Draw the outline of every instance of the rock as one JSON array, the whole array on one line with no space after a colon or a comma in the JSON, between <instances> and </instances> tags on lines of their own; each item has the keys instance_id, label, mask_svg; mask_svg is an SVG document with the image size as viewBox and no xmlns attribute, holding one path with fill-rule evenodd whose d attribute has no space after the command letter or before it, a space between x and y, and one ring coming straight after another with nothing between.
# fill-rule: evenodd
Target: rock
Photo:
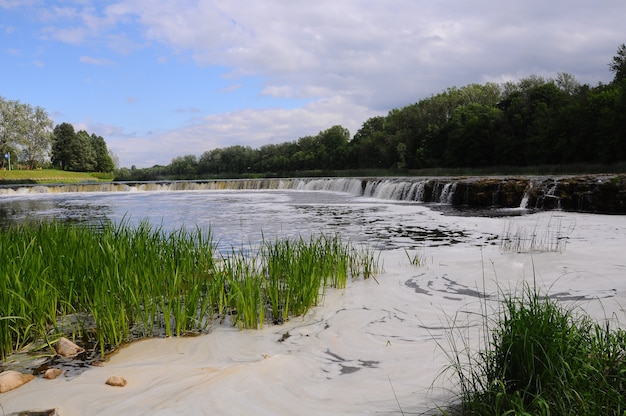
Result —
<instances>
[{"instance_id":1,"label":"rock","mask_svg":"<svg viewBox=\"0 0 626 416\"><path fill-rule=\"evenodd\" d=\"M63 337L62 337L55 343L55 350L57 354L63 357L69 358L74 357L83 352L84 352L84 348L80 347L68 339Z\"/></svg>"},{"instance_id":2,"label":"rock","mask_svg":"<svg viewBox=\"0 0 626 416\"><path fill-rule=\"evenodd\" d=\"M8 370L0 373L0 393L3 393L12 390L21 386L29 382L35 378L35 376L31 374L25 374L12 370Z\"/></svg>"},{"instance_id":3,"label":"rock","mask_svg":"<svg viewBox=\"0 0 626 416\"><path fill-rule=\"evenodd\" d=\"M63 370L56 368L50 368L46 370L43 376L43 378L53 380L51 379L55 379L64 372L63 371Z\"/></svg>"},{"instance_id":4,"label":"rock","mask_svg":"<svg viewBox=\"0 0 626 416\"><path fill-rule=\"evenodd\" d=\"M106 382L107 385L118 387L123 387L125 386L127 382L123 377L117 376L111 376Z\"/></svg>"}]
</instances>

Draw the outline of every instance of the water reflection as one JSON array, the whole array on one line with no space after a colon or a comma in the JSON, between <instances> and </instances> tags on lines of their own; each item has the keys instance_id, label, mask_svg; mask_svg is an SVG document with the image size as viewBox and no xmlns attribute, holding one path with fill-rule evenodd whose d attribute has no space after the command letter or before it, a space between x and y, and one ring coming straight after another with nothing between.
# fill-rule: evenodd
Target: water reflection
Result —
<instances>
[{"instance_id":1,"label":"water reflection","mask_svg":"<svg viewBox=\"0 0 626 416\"><path fill-rule=\"evenodd\" d=\"M113 212L110 206L92 201L69 200L54 198L31 198L19 199L11 198L0 201L0 228L4 230L12 225L34 221L50 221L55 220L63 222L85 223L91 225L97 225L109 220L109 217Z\"/></svg>"}]
</instances>

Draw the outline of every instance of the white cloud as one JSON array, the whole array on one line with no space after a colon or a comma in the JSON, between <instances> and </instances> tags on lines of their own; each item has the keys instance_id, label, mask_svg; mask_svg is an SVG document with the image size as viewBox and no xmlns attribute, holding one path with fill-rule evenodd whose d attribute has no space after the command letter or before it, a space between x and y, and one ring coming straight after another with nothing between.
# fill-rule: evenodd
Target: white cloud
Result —
<instances>
[{"instance_id":1,"label":"white cloud","mask_svg":"<svg viewBox=\"0 0 626 416\"><path fill-rule=\"evenodd\" d=\"M212 147L233 144L248 144L254 147L270 142L292 140L341 123L354 133L367 117L415 102L450 87L477 82L511 80L531 75L554 76L559 72L572 73L580 82L593 84L612 79L607 66L618 45L625 41L623 27L626 4L623 0L602 0L582 2L531 0L520 2L500 2L493 0L391 0L383 2L371 0L319 0L314 2L233 0L119 0L99 9L95 1L65 2L63 7L50 7L43 15L47 25L45 33L58 40L76 45L94 42L125 54L154 46L153 61L165 64L177 59L192 59L199 67L222 67L231 85L221 88L220 93L243 89L249 76L258 81L257 96L274 98L278 106L283 99L299 99L310 104L294 109L250 109L243 101L241 109L221 114L208 114L185 125L141 139L130 134L117 135L121 161L139 159L145 151L147 161L169 162L170 154L199 153ZM92 64L104 63L85 52L82 61ZM163 149L168 159L158 156L158 149ZM0 0L0 5L15 5L10 1ZM188 106L203 107L195 101Z\"/></svg>"},{"instance_id":2,"label":"white cloud","mask_svg":"<svg viewBox=\"0 0 626 416\"><path fill-rule=\"evenodd\" d=\"M219 147L225 147L236 144L258 148L266 144L279 143L296 140L301 137L315 134L337 124L344 126L354 133L360 128L363 121L377 114L364 107L346 102L342 97L337 96L331 98L313 102L301 108L291 109L263 109L257 110L247 109L195 118L188 125L167 131L154 132L142 136L126 132L119 128L87 123L81 124L85 130L101 135L106 138L108 146L118 155L122 166L129 167L133 164L142 167L170 163L173 157L191 154L199 156L206 151Z\"/></svg>"},{"instance_id":3,"label":"white cloud","mask_svg":"<svg viewBox=\"0 0 626 416\"><path fill-rule=\"evenodd\" d=\"M112 62L106 59L97 58L86 56L82 56L78 58L81 63L92 65L108 65L112 64Z\"/></svg>"}]
</instances>

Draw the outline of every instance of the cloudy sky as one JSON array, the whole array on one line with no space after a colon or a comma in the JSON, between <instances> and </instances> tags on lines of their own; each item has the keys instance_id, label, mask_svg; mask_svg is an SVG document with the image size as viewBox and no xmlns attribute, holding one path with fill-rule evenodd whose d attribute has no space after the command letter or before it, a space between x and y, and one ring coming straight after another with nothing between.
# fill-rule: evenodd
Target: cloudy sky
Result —
<instances>
[{"instance_id":1,"label":"cloudy sky","mask_svg":"<svg viewBox=\"0 0 626 416\"><path fill-rule=\"evenodd\" d=\"M574 75L579 82L593 85L613 79L607 66L620 44L626 42L626 0L377 0L116 0L0 0L0 96L45 108L56 123L68 122L80 129L103 136L124 167L169 164L173 157L191 154L198 156L210 149L238 144L257 148L265 144L292 141L341 123L354 134L366 119L415 102L453 86L520 79L532 74L553 77L561 71Z\"/></svg>"}]
</instances>

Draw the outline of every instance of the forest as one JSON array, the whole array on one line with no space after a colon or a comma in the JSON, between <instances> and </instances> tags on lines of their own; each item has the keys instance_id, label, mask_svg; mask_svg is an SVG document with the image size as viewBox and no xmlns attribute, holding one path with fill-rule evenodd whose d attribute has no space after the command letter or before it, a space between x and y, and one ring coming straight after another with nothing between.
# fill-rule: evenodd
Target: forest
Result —
<instances>
[{"instance_id":1,"label":"forest","mask_svg":"<svg viewBox=\"0 0 626 416\"><path fill-rule=\"evenodd\" d=\"M610 165L626 161L626 45L621 44L608 68L615 75L611 83L593 86L581 84L569 73L558 73L553 79L534 75L514 82L475 84L451 88L407 106L389 111L387 115L368 118L352 138L349 130L339 125L333 126L314 135L283 143L264 145L257 149L238 145L205 151L200 157L189 155L175 157L169 165L142 169L124 168L116 171L116 180L151 180L171 178L244 177L248 175L285 176L333 172L384 170L395 173L412 172L432 168L459 168L522 167L548 165Z\"/></svg>"}]
</instances>

